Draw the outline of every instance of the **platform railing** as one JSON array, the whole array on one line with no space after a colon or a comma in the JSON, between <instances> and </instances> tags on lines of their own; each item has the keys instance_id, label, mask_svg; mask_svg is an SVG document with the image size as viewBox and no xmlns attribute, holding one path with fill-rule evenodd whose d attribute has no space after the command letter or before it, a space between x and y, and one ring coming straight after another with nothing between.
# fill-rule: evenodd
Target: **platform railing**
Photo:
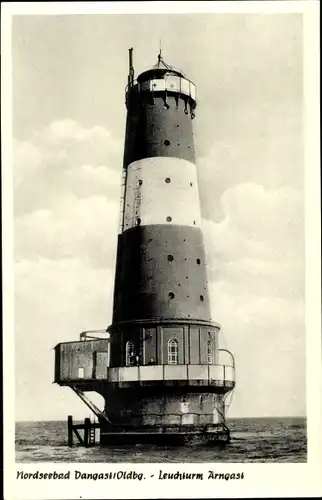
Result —
<instances>
[{"instance_id":1,"label":"platform railing","mask_svg":"<svg viewBox=\"0 0 322 500\"><path fill-rule=\"evenodd\" d=\"M135 79L131 85L127 85L125 88L126 101L128 98L128 94L131 89L135 87L136 93L143 93L150 92L155 94L165 92L170 92L182 95L187 98L196 101L196 87L194 83L190 80L181 76L170 75L166 75L162 78L156 79L154 78L148 79L141 82L140 83Z\"/></svg>"},{"instance_id":2,"label":"platform railing","mask_svg":"<svg viewBox=\"0 0 322 500\"><path fill-rule=\"evenodd\" d=\"M92 366L86 366L86 370L74 365L70 373L62 374L54 382L65 384L87 383L94 380L102 382L107 382L121 384L134 382L145 383L158 381L171 382L177 381L197 384L202 385L208 384L219 388L232 387L235 383L235 369L234 365L216 364L210 365L155 365L137 366L115 367L101 367L99 378L93 371Z\"/></svg>"},{"instance_id":3,"label":"platform railing","mask_svg":"<svg viewBox=\"0 0 322 500\"><path fill-rule=\"evenodd\" d=\"M110 382L117 383L132 382L136 381L140 382L157 381L209 381L212 385L223 386L235 382L235 369L234 365L208 364L210 365L163 365L122 367L108 368L107 379Z\"/></svg>"},{"instance_id":4,"label":"platform railing","mask_svg":"<svg viewBox=\"0 0 322 500\"><path fill-rule=\"evenodd\" d=\"M79 334L80 341L93 340L100 340L104 339L108 340L110 336L106 329L100 329L98 330L92 330L84 331ZM104 335L103 337L101 336Z\"/></svg>"}]
</instances>

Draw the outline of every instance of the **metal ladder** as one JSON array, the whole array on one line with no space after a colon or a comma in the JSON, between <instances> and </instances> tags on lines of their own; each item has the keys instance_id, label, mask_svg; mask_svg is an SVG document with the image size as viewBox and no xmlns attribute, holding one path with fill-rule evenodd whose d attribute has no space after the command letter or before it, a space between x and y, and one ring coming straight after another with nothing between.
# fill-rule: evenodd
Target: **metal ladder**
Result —
<instances>
[{"instance_id":1,"label":"metal ladder","mask_svg":"<svg viewBox=\"0 0 322 500\"><path fill-rule=\"evenodd\" d=\"M123 167L122 173L121 188L120 207L119 229L119 233L123 233L122 232L124 228L124 207L126 191L126 186L127 170Z\"/></svg>"},{"instance_id":2,"label":"metal ladder","mask_svg":"<svg viewBox=\"0 0 322 500\"><path fill-rule=\"evenodd\" d=\"M132 225L134 226L136 225L136 221L138 217L140 214L141 196L141 192L139 182L141 175L141 167L137 167L139 168L136 168L136 179L137 179L134 193L134 197L133 216Z\"/></svg>"},{"instance_id":3,"label":"metal ladder","mask_svg":"<svg viewBox=\"0 0 322 500\"><path fill-rule=\"evenodd\" d=\"M95 445L96 443L96 432L95 428L91 427L89 431L89 445Z\"/></svg>"}]
</instances>

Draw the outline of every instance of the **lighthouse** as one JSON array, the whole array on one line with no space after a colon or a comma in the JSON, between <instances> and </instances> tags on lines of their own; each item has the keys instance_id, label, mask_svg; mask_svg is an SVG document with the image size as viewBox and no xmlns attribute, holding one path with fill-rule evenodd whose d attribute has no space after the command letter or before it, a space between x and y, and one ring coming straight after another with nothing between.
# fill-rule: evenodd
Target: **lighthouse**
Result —
<instances>
[{"instance_id":1,"label":"lighthouse","mask_svg":"<svg viewBox=\"0 0 322 500\"><path fill-rule=\"evenodd\" d=\"M128 83L125 92L125 103L127 111L120 206L120 220L117 247L112 324L107 328L109 339L84 337L80 343L82 356L63 355L64 343L56 346L56 381L62 385L70 385L81 398L84 391L97 391L104 397L105 407L99 412L101 444L145 442L182 444L192 440L228 442L230 436L225 414L227 396L235 387L235 372L234 359L230 352L219 348L221 327L211 316L207 267L202 231L197 169L193 131L197 102L195 84L181 72L166 63L160 53L154 66L135 77L133 63L133 49L129 49ZM76 352L77 348L69 345L70 352Z\"/></svg>"}]
</instances>

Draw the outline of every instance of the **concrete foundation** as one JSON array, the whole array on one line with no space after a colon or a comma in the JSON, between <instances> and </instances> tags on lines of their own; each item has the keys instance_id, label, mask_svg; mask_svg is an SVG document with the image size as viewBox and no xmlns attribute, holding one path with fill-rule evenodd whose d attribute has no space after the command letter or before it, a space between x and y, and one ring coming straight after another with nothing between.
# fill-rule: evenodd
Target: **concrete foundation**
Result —
<instances>
[{"instance_id":1,"label":"concrete foundation","mask_svg":"<svg viewBox=\"0 0 322 500\"><path fill-rule=\"evenodd\" d=\"M105 412L109 419L113 422L135 425L135 426L146 425L159 426L176 425L180 426L187 425L203 426L211 424L220 424L224 423L224 395L215 394L207 392L188 392L179 388L173 389L169 392L165 392L164 388L148 390L141 387L137 389L133 388L130 390L119 389L109 390L106 396L106 401Z\"/></svg>"}]
</instances>

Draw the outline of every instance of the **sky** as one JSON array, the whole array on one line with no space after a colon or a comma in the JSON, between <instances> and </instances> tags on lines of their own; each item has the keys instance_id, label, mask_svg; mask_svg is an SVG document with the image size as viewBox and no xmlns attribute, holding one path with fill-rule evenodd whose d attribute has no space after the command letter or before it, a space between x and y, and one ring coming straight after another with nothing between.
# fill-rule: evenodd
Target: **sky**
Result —
<instances>
[{"instance_id":1,"label":"sky","mask_svg":"<svg viewBox=\"0 0 322 500\"><path fill-rule=\"evenodd\" d=\"M77 418L88 417L88 410L71 390L54 385L54 346L60 342L78 340L81 330L104 329L111 323L113 289L125 120L124 89L127 82L128 48L133 46L136 75L156 63L161 38L163 56L166 62L182 70L197 86L197 106L194 127L201 206L211 294L212 319L222 325L221 347L228 347L235 355L237 382L228 417L305 416L305 387L303 145L302 19L300 14L223 14L137 15L15 16L12 28L13 95L15 255L15 395L17 420L44 420L65 419L70 412ZM98 395L93 401L103 404Z\"/></svg>"}]
</instances>

